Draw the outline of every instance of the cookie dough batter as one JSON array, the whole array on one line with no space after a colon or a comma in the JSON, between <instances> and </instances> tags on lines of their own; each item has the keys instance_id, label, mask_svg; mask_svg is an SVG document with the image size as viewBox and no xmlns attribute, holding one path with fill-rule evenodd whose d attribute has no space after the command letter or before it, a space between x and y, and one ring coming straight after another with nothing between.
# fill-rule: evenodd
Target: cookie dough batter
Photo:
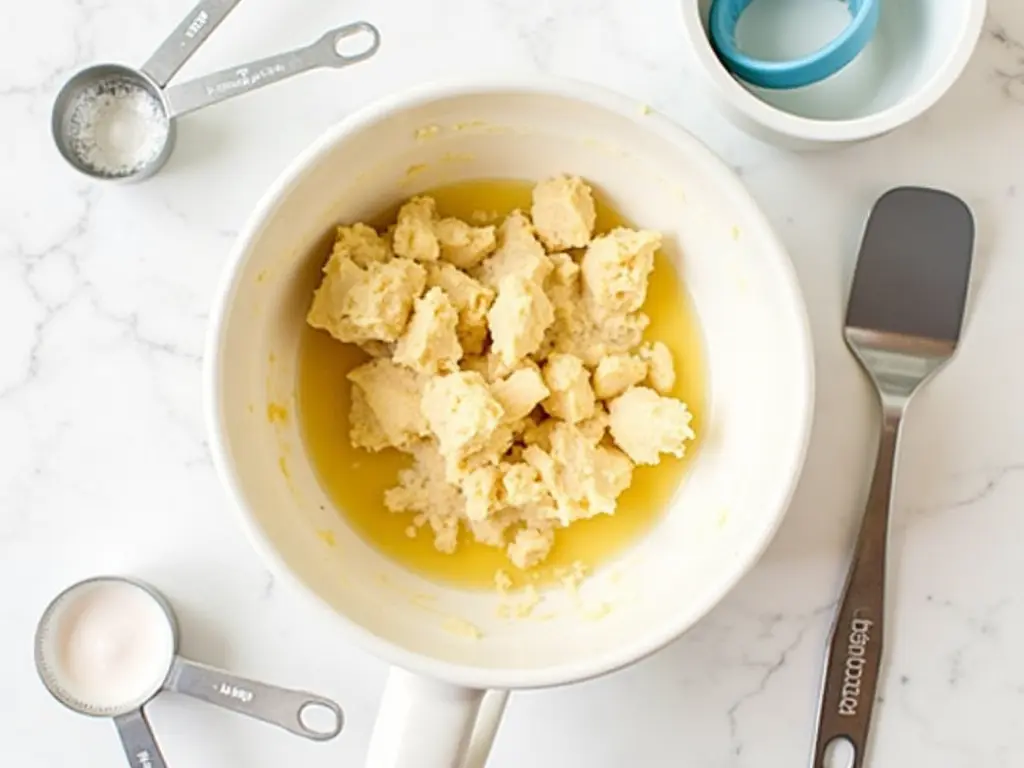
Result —
<instances>
[{"instance_id":1,"label":"cookie dough batter","mask_svg":"<svg viewBox=\"0 0 1024 768\"><path fill-rule=\"evenodd\" d=\"M383 502L392 513L411 515L410 535L429 529L438 551L457 553L460 535L503 549L512 565L525 570L545 561L561 529L593 516L615 514L618 496L630 485L636 465L658 463L663 455L682 456L693 435L687 404L669 396L676 377L671 351L662 342L642 339L649 321L642 311L660 233L622 228L596 234L593 190L579 177L556 176L535 185L530 212L517 211L488 227L440 215L431 196L414 197L401 207L395 224L383 233L361 223L340 227L307 316L308 323L344 343L359 345L372 359L348 373L352 386L349 441L367 451L399 450L413 458Z\"/></svg>"}]
</instances>

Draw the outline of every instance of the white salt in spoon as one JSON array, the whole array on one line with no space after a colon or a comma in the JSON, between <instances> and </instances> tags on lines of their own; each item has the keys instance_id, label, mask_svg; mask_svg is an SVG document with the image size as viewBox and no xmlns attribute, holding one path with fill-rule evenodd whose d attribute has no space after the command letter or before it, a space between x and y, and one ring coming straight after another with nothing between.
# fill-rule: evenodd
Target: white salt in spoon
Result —
<instances>
[{"instance_id":1,"label":"white salt in spoon","mask_svg":"<svg viewBox=\"0 0 1024 768\"><path fill-rule=\"evenodd\" d=\"M55 142L63 157L77 170L93 178L112 180L139 180L154 174L169 159L175 140L175 117L262 87L315 68L349 66L373 56L380 46L380 33L368 22L357 22L331 30L310 46L224 70L166 89L168 81L240 0L204 0L195 8L140 70L120 64L99 64L88 67L72 77L59 92L53 108L51 126ZM355 51L343 52L342 43L347 48L355 44Z\"/></svg>"},{"instance_id":2,"label":"white salt in spoon","mask_svg":"<svg viewBox=\"0 0 1024 768\"><path fill-rule=\"evenodd\" d=\"M242 678L177 656L178 630L174 613L165 598L145 583L118 577L98 577L77 583L61 593L48 606L40 619L35 640L35 663L43 684L60 703L81 714L113 718L130 764L139 768L167 768L142 708L161 691L175 691L278 726L309 739L326 741L340 734L344 722L341 708L333 701L313 694L282 688Z\"/></svg>"}]
</instances>

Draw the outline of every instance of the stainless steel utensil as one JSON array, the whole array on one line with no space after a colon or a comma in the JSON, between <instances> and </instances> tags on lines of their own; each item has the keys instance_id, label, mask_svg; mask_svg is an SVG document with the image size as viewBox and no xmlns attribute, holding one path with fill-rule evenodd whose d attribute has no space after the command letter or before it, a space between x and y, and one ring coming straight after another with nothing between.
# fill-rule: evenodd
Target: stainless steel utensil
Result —
<instances>
[{"instance_id":1,"label":"stainless steel utensil","mask_svg":"<svg viewBox=\"0 0 1024 768\"><path fill-rule=\"evenodd\" d=\"M81 102L91 89L107 85L110 91L121 82L129 93L136 89L153 96L159 104L159 93L241 0L200 0L143 66L137 69L118 64L97 64L80 71L66 83L58 94L52 114L52 128L54 137L63 156L77 169L91 176L125 178L132 176L140 178L155 171L166 158L153 162L153 168L146 173L141 169L115 176L104 174L90 164L82 149L73 147L70 124L74 105ZM172 133L166 140L166 155L170 153L174 138Z\"/></svg>"},{"instance_id":2,"label":"stainless steel utensil","mask_svg":"<svg viewBox=\"0 0 1024 768\"><path fill-rule=\"evenodd\" d=\"M46 608L38 624L34 645L35 662L39 676L47 689L61 704L81 714L113 718L129 762L139 768L165 768L165 763L142 708L161 691L174 691L280 727L292 733L317 741L331 740L341 732L344 722L342 710L334 701L311 693L283 688L240 677L221 670L185 659L177 653L179 637L178 623L170 603L154 588L140 581L119 577L95 577L75 584L61 592ZM157 605L166 618L173 639L166 662L166 673L141 700L128 701L115 706L95 707L69 693L62 684L56 643L62 631L62 620L86 592L105 583L128 585L141 591ZM325 721L323 715L331 720L325 728L311 727L307 720Z\"/></svg>"},{"instance_id":3,"label":"stainless steel utensil","mask_svg":"<svg viewBox=\"0 0 1024 768\"><path fill-rule=\"evenodd\" d=\"M140 71L159 88L163 88L241 0L200 0L200 1L142 67Z\"/></svg>"},{"instance_id":4,"label":"stainless steel utensil","mask_svg":"<svg viewBox=\"0 0 1024 768\"><path fill-rule=\"evenodd\" d=\"M61 154L74 168L94 178L117 180L139 180L154 174L169 159L176 135L175 118L201 108L319 67L341 68L366 60L376 53L380 44L380 32L368 22L350 23L327 32L312 45L217 72L167 89L165 84L239 0L201 3L140 70L118 64L96 64L76 74L63 86L55 101L51 122L53 137ZM341 52L341 44L359 36L366 36L366 43L350 54Z\"/></svg>"},{"instance_id":5,"label":"stainless steel utensil","mask_svg":"<svg viewBox=\"0 0 1024 768\"><path fill-rule=\"evenodd\" d=\"M969 283L974 237L974 220L966 204L951 194L931 189L904 187L890 190L873 207L867 223L850 294L845 327L845 340L877 388L882 406L882 428L876 466L850 572L833 628L826 662L813 761L814 768L826 768L826 754L846 741L853 768L864 766L871 716L882 657L887 532L901 422L913 393L953 355L959 339Z\"/></svg>"}]
</instances>

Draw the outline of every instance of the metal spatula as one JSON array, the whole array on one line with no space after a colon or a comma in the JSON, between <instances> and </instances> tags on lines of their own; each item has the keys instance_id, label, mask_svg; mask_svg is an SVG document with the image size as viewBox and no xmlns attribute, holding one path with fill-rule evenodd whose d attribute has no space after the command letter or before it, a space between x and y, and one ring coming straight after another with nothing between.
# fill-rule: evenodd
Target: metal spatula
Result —
<instances>
[{"instance_id":1,"label":"metal spatula","mask_svg":"<svg viewBox=\"0 0 1024 768\"><path fill-rule=\"evenodd\" d=\"M887 532L900 426L909 400L920 385L953 356L959 338L969 282L974 236L974 218L965 203L951 194L931 189L904 187L891 190L876 202L867 222L851 290L845 326L845 340L874 383L880 395L883 419L879 450L867 504L845 590L832 631L826 664L813 761L814 768L823 768L831 745L847 741L846 753L852 749L852 768L863 766L882 653Z\"/></svg>"}]
</instances>

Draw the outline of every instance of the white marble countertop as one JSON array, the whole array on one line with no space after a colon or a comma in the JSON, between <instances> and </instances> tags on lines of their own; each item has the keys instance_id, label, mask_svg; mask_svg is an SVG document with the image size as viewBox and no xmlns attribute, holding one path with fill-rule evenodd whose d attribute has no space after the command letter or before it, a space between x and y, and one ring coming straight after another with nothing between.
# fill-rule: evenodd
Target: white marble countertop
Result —
<instances>
[{"instance_id":1,"label":"white marble countertop","mask_svg":"<svg viewBox=\"0 0 1024 768\"><path fill-rule=\"evenodd\" d=\"M283 684L314 688L344 703L349 729L327 745L309 743L235 716L168 696L152 705L151 718L171 766L359 766L386 674L384 665L342 642L337 624L274 579L248 545L210 466L201 417L200 360L209 302L230 241L259 194L295 154L327 126L374 98L431 78L471 72L481 63L513 71L545 71L598 81L660 109L698 134L738 169L792 251L812 317L818 366L817 421L804 477L782 530L761 563L711 615L674 646L624 672L576 687L514 696L496 745L492 768L627 765L780 768L807 764L825 636L866 492L876 433L871 392L838 335L841 313L862 222L870 203L889 185L918 182L955 190L974 207L979 227L974 293L960 357L915 401L905 439L892 542L889 659L875 719L873 764L989 768L1024 765L1024 746L1015 738L1024 719L1024 556L1024 422L1019 405L1024 387L1024 150L1024 8L1015 0L993 0L982 44L960 83L924 120L879 140L838 152L796 156L765 147L732 130L698 91L680 40L677 0L637 4L619 0L529 2L449 0L409 3L246 0L183 72L196 74L307 41L331 25L361 17L379 24L386 43L376 59L348 72L320 72L196 114L181 126L177 153L161 175L139 186L94 186L67 170L49 141L49 110L56 88L71 71L96 60L141 62L186 11L187 0L33 0L0 7L0 417L0 655L9 660L0 678L0 765L122 765L112 726L73 715L51 700L34 676L30 653L33 624L49 596L73 580L102 571L140 575L164 589L179 609L187 654Z\"/></svg>"}]
</instances>

